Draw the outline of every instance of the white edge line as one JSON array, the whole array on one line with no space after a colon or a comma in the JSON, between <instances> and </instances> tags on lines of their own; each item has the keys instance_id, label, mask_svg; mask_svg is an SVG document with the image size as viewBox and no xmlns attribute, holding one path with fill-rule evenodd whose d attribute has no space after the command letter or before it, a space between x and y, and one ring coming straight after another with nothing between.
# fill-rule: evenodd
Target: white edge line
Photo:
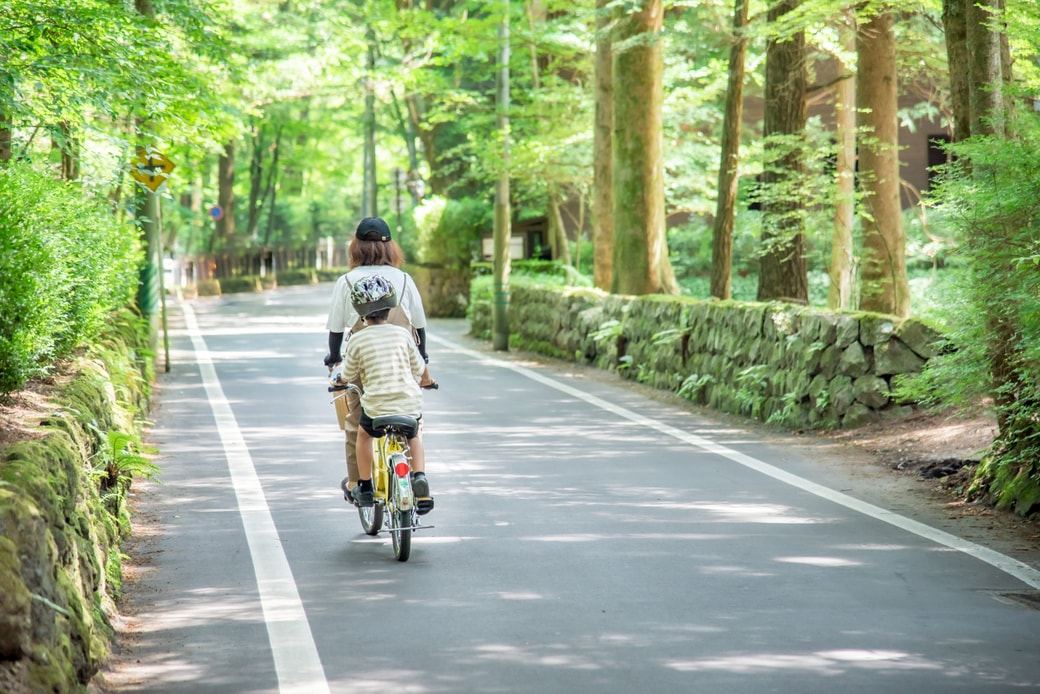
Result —
<instances>
[{"instance_id":1,"label":"white edge line","mask_svg":"<svg viewBox=\"0 0 1040 694\"><path fill-rule=\"evenodd\" d=\"M439 337L428 335L428 339L486 363L510 370L625 419L652 429L710 453L718 455L791 486L980 560L1021 581L1032 588L1040 590L1040 570L1019 560L973 542L803 478L701 436L689 433L641 415L522 366L469 349Z\"/></svg>"},{"instance_id":2,"label":"white edge line","mask_svg":"<svg viewBox=\"0 0 1040 694\"><path fill-rule=\"evenodd\" d=\"M225 453L255 572L261 605L270 642L281 693L320 694L330 691L297 588L251 457L232 410L221 387L212 359L191 307L188 303L182 303L183 312L205 389Z\"/></svg>"}]
</instances>

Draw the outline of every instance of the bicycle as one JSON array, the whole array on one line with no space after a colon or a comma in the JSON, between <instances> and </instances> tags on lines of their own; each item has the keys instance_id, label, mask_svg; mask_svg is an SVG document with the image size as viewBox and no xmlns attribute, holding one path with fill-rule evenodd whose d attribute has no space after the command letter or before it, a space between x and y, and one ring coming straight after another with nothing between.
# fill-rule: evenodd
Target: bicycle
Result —
<instances>
[{"instance_id":1,"label":"bicycle","mask_svg":"<svg viewBox=\"0 0 1040 694\"><path fill-rule=\"evenodd\" d=\"M416 435L419 427L418 420L410 415L398 414L373 417L373 428L383 435L375 439L375 451L372 474L374 505L369 507L357 506L364 533L375 537L383 528L385 522L391 537L395 558L402 563L410 558L412 532L435 527L431 525L422 525L419 513L420 509L412 488L408 440ZM335 370L331 378L330 392L340 392L333 398L339 408L349 390L361 391L356 385L339 381ZM435 383L430 388L435 389L439 386Z\"/></svg>"}]
</instances>

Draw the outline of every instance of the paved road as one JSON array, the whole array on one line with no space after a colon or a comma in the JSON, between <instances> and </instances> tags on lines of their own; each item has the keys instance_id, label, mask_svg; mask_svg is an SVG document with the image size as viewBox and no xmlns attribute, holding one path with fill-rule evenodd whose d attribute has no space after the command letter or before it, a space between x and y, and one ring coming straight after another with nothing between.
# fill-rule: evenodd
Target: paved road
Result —
<instances>
[{"instance_id":1,"label":"paved road","mask_svg":"<svg viewBox=\"0 0 1040 694\"><path fill-rule=\"evenodd\" d=\"M137 504L150 534L135 543L140 575L129 588L131 638L109 679L111 691L132 692L728 692L987 692L1040 690L1040 613L1004 596L1038 592L1040 571L847 495L834 471L800 450L765 441L566 368L499 358L463 337L463 321L436 321L430 326L432 369L443 388L426 396L428 469L437 504L405 565L394 561L387 537L367 538L337 489L344 472L341 438L323 381L324 320L331 284L201 300L171 308L173 370L161 380L153 439L163 453L162 485L138 485Z\"/></svg>"}]
</instances>

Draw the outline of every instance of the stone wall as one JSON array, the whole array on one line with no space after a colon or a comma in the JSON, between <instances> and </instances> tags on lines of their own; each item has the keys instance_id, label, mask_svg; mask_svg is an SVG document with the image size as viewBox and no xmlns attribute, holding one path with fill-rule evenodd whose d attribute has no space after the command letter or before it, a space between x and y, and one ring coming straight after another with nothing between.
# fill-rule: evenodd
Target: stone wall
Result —
<instances>
[{"instance_id":1,"label":"stone wall","mask_svg":"<svg viewBox=\"0 0 1040 694\"><path fill-rule=\"evenodd\" d=\"M85 691L107 656L112 634L109 620L121 582L120 541L129 532L129 517L125 502L126 479L117 469L115 457L125 451L112 451L114 440L108 432L135 432L150 389L150 360L140 362L133 358L133 350L112 342L106 348L106 358L75 359L72 377L58 386L36 422L16 437L16 442L0 451L0 692L15 694L47 692L61 693Z\"/></svg>"},{"instance_id":2,"label":"stone wall","mask_svg":"<svg viewBox=\"0 0 1040 694\"><path fill-rule=\"evenodd\" d=\"M469 303L470 273L466 270L416 265L409 265L404 268L412 277L420 291L427 317L464 317Z\"/></svg>"},{"instance_id":3,"label":"stone wall","mask_svg":"<svg viewBox=\"0 0 1040 694\"><path fill-rule=\"evenodd\" d=\"M545 288L514 284L511 288L510 317L511 345L619 371L624 377L677 392L695 402L719 410L795 428L853 427L888 416L903 416L911 410L908 405L895 402L889 393L894 377L919 371L927 359L937 354L939 334L921 322L868 313L827 311L782 303L748 303L729 301L707 301L657 295L635 297L610 295L588 288ZM476 301L470 306L471 334L487 339L491 329L491 305Z\"/></svg>"}]
</instances>

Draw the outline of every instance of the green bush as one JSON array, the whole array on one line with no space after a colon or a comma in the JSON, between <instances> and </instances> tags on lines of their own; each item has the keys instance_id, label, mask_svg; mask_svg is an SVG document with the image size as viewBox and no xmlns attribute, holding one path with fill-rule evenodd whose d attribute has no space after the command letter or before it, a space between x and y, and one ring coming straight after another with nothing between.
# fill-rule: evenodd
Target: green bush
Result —
<instances>
[{"instance_id":1,"label":"green bush","mask_svg":"<svg viewBox=\"0 0 1040 694\"><path fill-rule=\"evenodd\" d=\"M224 278L220 280L220 286L221 292L225 294L232 293L245 293L258 292L262 291L261 278L256 275L245 275L241 276Z\"/></svg>"},{"instance_id":2,"label":"green bush","mask_svg":"<svg viewBox=\"0 0 1040 694\"><path fill-rule=\"evenodd\" d=\"M318 274L316 270L309 268L300 268L296 269L282 270L277 273L277 282L279 286L306 285L318 283Z\"/></svg>"},{"instance_id":3,"label":"green bush","mask_svg":"<svg viewBox=\"0 0 1040 694\"><path fill-rule=\"evenodd\" d=\"M956 234L956 254L946 258L949 265L963 264L945 298L949 341L942 355L928 361L923 373L902 383L897 395L936 405L970 407L984 398L990 398L999 429L994 445L979 466L972 490L992 494L999 508L1012 508L1023 515L1040 510L1040 340L1040 246L1037 241L1040 224L1040 117L1022 112L1016 122L1016 141L994 136L976 136L953 146L954 162L944 167L934 197Z\"/></svg>"},{"instance_id":4,"label":"green bush","mask_svg":"<svg viewBox=\"0 0 1040 694\"><path fill-rule=\"evenodd\" d=\"M461 269L468 268L473 260L479 257L481 237L493 232L493 208L487 201L469 198L455 200L432 198L425 201L422 206L414 210L418 239L418 260L419 264Z\"/></svg>"},{"instance_id":5,"label":"green bush","mask_svg":"<svg viewBox=\"0 0 1040 694\"><path fill-rule=\"evenodd\" d=\"M0 392L10 392L21 387L28 379L42 371L50 361L88 343L100 333L112 311L128 305L135 294L140 257L139 235L132 226L119 224L103 201L91 198L77 185L54 180L21 162L0 170L0 312Z\"/></svg>"}]
</instances>

